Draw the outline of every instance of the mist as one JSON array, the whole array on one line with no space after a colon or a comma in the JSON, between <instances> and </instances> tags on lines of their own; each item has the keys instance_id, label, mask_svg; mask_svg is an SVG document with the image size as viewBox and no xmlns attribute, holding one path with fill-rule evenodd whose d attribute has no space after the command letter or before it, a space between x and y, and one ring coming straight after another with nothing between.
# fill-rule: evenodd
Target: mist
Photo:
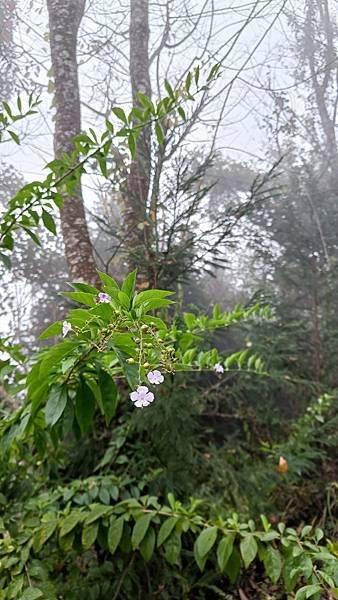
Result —
<instances>
[{"instance_id":1,"label":"mist","mask_svg":"<svg viewBox=\"0 0 338 600\"><path fill-rule=\"evenodd\" d=\"M6 599L110 599L151 598L176 599L337 598L337 444L338 146L336 137L338 97L338 31L336 1L322 0L1 0L0 11L0 411L0 597Z\"/></svg>"}]
</instances>

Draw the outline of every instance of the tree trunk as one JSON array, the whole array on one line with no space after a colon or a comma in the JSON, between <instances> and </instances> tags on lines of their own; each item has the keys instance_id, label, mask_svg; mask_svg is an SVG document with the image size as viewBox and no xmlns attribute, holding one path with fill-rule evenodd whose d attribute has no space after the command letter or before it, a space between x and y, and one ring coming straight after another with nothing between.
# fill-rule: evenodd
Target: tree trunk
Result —
<instances>
[{"instance_id":1,"label":"tree trunk","mask_svg":"<svg viewBox=\"0 0 338 600\"><path fill-rule=\"evenodd\" d=\"M333 82L337 76L337 53L335 48L334 27L331 17L327 0L310 0L308 3L306 17L304 25L304 47L306 58L308 62L314 93L317 108L324 135L325 143L331 167L334 172L336 178L338 153L335 126L336 128L336 107L338 100L338 92L337 88L335 89L337 96L334 103L329 93ZM318 40L321 33L325 41L321 41L320 47ZM315 24L317 21L317 29Z\"/></svg>"},{"instance_id":2,"label":"tree trunk","mask_svg":"<svg viewBox=\"0 0 338 600\"><path fill-rule=\"evenodd\" d=\"M73 152L73 138L81 132L81 117L77 57L77 35L84 11L85 0L47 0L49 18L50 40L52 66L55 85L55 94L56 116L54 138L54 148L56 157ZM73 197L65 196L63 206L61 210L61 224L69 273L72 279L97 284L98 280L92 245L89 234L86 219L81 187L80 185Z\"/></svg>"},{"instance_id":3,"label":"tree trunk","mask_svg":"<svg viewBox=\"0 0 338 600\"><path fill-rule=\"evenodd\" d=\"M14 0L3 0L0 3L0 102L9 101L13 92L16 77L15 54L13 46L14 17L15 15L15 4Z\"/></svg>"},{"instance_id":4,"label":"tree trunk","mask_svg":"<svg viewBox=\"0 0 338 600\"><path fill-rule=\"evenodd\" d=\"M15 4L14 0L3 0L0 9L0 43L8 43L12 42L13 36L13 15L15 8Z\"/></svg>"},{"instance_id":5,"label":"tree trunk","mask_svg":"<svg viewBox=\"0 0 338 600\"><path fill-rule=\"evenodd\" d=\"M151 224L147 215L148 211L148 198L150 183L150 155L151 133L150 127L144 129L137 142L137 157L131 164L127 185L125 201L124 222L126 233L128 237L129 264L130 268L139 267L139 281L143 281L144 288L149 278L149 266L151 262L150 250L151 230ZM151 86L149 68L149 9L148 0L130 0L130 26L129 30L130 40L130 75L132 90L133 106L140 106L136 92L141 92L151 97Z\"/></svg>"}]
</instances>

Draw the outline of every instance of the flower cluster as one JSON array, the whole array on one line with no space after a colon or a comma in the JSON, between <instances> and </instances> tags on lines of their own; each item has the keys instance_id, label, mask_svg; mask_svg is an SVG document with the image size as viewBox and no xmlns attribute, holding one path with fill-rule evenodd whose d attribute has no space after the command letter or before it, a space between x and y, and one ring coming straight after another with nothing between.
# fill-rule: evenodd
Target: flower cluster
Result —
<instances>
[{"instance_id":1,"label":"flower cluster","mask_svg":"<svg viewBox=\"0 0 338 600\"><path fill-rule=\"evenodd\" d=\"M155 398L153 392L149 391L148 387L144 385L139 385L136 390L130 394L130 398L136 407L141 408L148 406L153 402ZM159 370L150 371L147 375L147 378L150 383L154 385L159 385L164 382L164 377Z\"/></svg>"}]
</instances>

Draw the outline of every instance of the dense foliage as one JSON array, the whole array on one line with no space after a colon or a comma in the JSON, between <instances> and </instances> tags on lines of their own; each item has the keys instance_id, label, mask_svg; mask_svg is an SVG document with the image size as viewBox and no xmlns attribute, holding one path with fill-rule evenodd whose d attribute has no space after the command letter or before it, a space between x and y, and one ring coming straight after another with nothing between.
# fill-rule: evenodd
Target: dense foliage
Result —
<instances>
[{"instance_id":1,"label":"dense foliage","mask_svg":"<svg viewBox=\"0 0 338 600\"><path fill-rule=\"evenodd\" d=\"M78 281L62 296L69 301L68 313L40 334L41 348L28 354L8 339L2 340L1 380L0 467L0 599L66 598L123 599L142 597L181 598L269 598L331 598L338 595L338 570L336 534L336 466L337 426L336 393L329 377L312 378L303 344L308 332L304 319L286 319L284 303L276 295L260 292L228 311L218 305L203 311L195 304L183 309L184 299L170 291L139 285L136 270L123 278L98 271L99 287ZM142 129L152 126L160 148L166 142L162 121L169 116L186 120L183 103L205 89L219 76L219 65L214 66L201 87L199 68L187 77L184 90L165 85L168 95L155 104L143 94L138 97L144 109L134 107L128 115L118 106L113 111L123 126L116 129L108 119L106 131L98 138L93 130L76 138L74 153L49 163L46 180L25 185L8 204L0 225L3 263L7 266L18 235L24 231L39 246L42 238L39 226L56 233L56 209L62 206L64 192L72 194L85 170L98 165L102 177L108 177L113 141L117 137L125 140L133 159ZM264 185L271 182L272 203L276 198L275 168L256 178L248 199L227 216L236 223L243 214L255 225L257 189L266 203L270 197ZM11 127L15 121L29 115L36 105L30 97L27 112L18 101L18 115L5 103L0 122L14 141L19 142Z\"/></svg>"}]
</instances>

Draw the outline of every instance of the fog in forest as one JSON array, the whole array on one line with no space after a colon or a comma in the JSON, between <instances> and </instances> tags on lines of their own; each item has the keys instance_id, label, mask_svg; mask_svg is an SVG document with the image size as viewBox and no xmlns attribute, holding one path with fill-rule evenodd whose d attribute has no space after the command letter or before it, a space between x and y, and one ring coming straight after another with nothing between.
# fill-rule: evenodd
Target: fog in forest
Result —
<instances>
[{"instance_id":1,"label":"fog in forest","mask_svg":"<svg viewBox=\"0 0 338 600\"><path fill-rule=\"evenodd\" d=\"M338 39L337 2L327 0L0 0L0 414L0 599L193 599L338 599L338 497L337 407L338 321Z\"/></svg>"}]
</instances>

